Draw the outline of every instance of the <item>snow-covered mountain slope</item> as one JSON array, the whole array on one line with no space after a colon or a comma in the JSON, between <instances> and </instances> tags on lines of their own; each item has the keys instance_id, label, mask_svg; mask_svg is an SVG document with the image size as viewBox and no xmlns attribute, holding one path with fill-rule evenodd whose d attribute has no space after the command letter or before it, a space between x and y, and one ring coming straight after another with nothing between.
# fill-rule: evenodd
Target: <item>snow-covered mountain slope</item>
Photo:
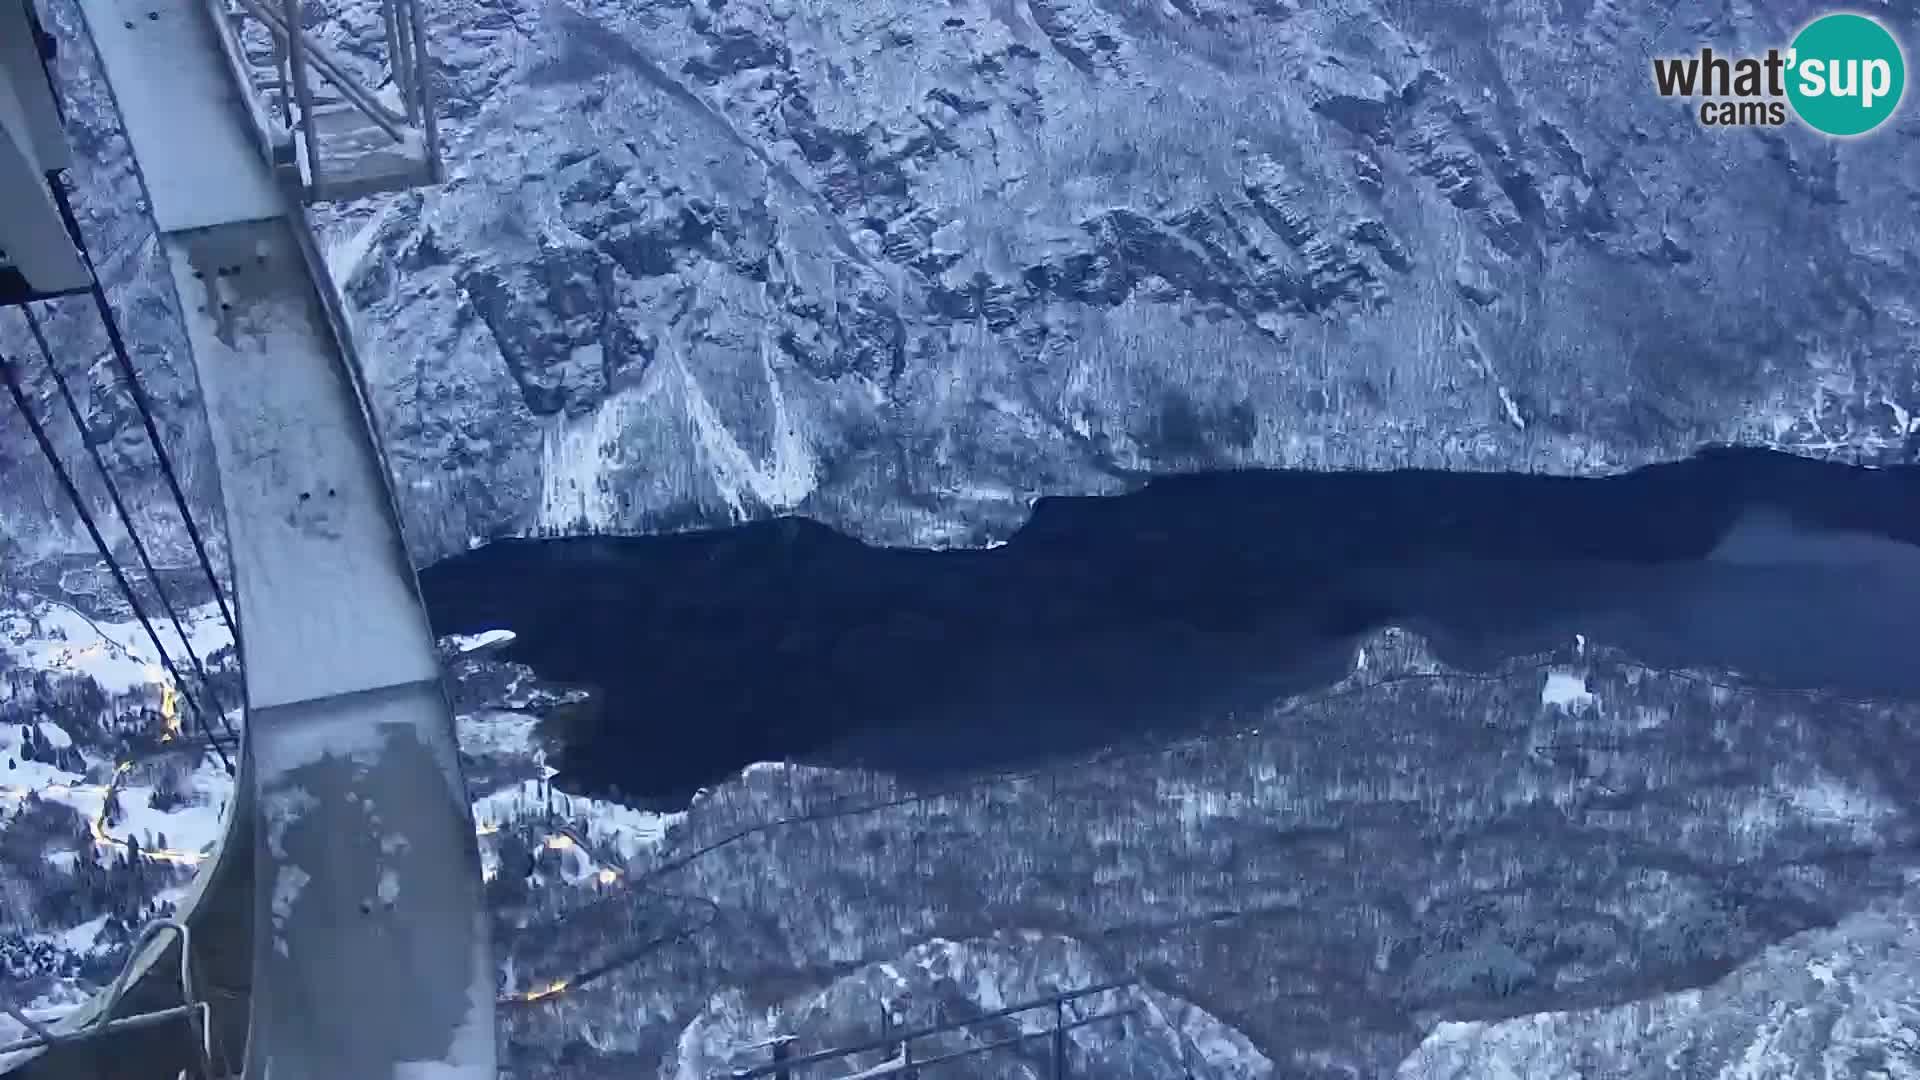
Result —
<instances>
[{"instance_id":1,"label":"snow-covered mountain slope","mask_svg":"<svg viewBox=\"0 0 1920 1080\"><path fill-rule=\"evenodd\" d=\"M453 170L446 188L343 216L333 231L405 485L419 493L410 522L426 550L455 550L470 537L541 526L637 532L798 510L871 540L970 544L1005 536L1035 494L1113 490L1129 474L1231 465L1406 466L1594 471L1682 456L1709 440L1766 442L1822 454L1900 449L1919 396L1911 290L1914 119L1853 146L1794 129L1758 134L1705 130L1646 85L1649 50L1784 40L1817 6L1803 2L1712 20L1673 20L1668 5L1201 4L796 2L508 4L447 7L435 19L448 75Z\"/></svg>"},{"instance_id":2,"label":"snow-covered mountain slope","mask_svg":"<svg viewBox=\"0 0 1920 1080\"><path fill-rule=\"evenodd\" d=\"M1654 0L1594 4L1039 0L1035 2L443 0L430 4L451 175L443 188L336 208L322 216L333 264L350 297L419 559L429 560L481 537L576 526L641 533L798 510L871 540L966 544L1006 535L1038 493L1111 491L1139 472L1272 464L1608 471L1731 439L1875 461L1910 453L1916 404L1916 108L1868 138L1840 143L1799 128L1716 131L1652 92L1647 57L1712 45L1724 51L1781 44L1821 6L1808 0L1688 15ZM89 222L186 459L202 455L174 323L106 100L76 46L66 51ZM306 7L319 35L352 54L381 35L372 5L337 2ZM8 515L59 512L7 428ZM122 455L139 454L125 407L96 373L93 420ZM71 304L60 335L75 368L97 355ZM1911 11L1896 4L1878 12L1912 40Z\"/></svg>"},{"instance_id":3,"label":"snow-covered mountain slope","mask_svg":"<svg viewBox=\"0 0 1920 1080\"><path fill-rule=\"evenodd\" d=\"M818 1032L872 1018L818 1014L815 1001L867 994L874 964L900 964L935 940L969 943L1031 930L1098 957L1094 978L1134 975L1198 1008L1245 1041L1235 1075L1387 1077L1444 1022L1467 1023L1672 998L1740 969L1767 979L1763 949L1885 898L1910 896L1918 792L1913 709L1719 685L1703 674L1652 670L1588 643L1474 674L1443 667L1418 640L1396 630L1368 641L1353 676L1332 690L1277 702L1237 738L1136 750L929 792L855 772L760 766L695 802L658 856L629 868L646 889L620 909L515 939L514 960L525 984L605 968L605 974L560 999L505 1015L510 1060L533 1075L680 1074L781 1024ZM1006 964L988 981L932 980L916 1002L943 1001L957 1015L1020 998L1024 968ZM1759 1035L1764 1018L1729 1009L1716 1023L1730 1046ZM1883 949L1881 986L1912 979L1914 957ZM987 1061L960 1075L1017 1076Z\"/></svg>"},{"instance_id":4,"label":"snow-covered mountain slope","mask_svg":"<svg viewBox=\"0 0 1920 1080\"><path fill-rule=\"evenodd\" d=\"M1119 747L1095 759L919 791L868 773L758 764L667 818L552 789L543 757L580 695L496 657L506 633L448 640L443 647L482 844L501 966L503 1060L510 1076L695 1076L756 1058L750 1045L786 1033L806 1052L873 1035L882 1008L907 1025L954 1019L1102 980L1141 977L1145 989L1104 995L1084 1011L1138 1006L1124 1030L1094 1026L1073 1033L1076 1067L1113 1077L1267 1077L1652 1076L1679 1060L1779 1074L1789 1063L1834 1062L1839 1075L1912 1075L1913 926L1920 777L1912 708L1746 689L1694 673L1653 670L1587 642L1476 674L1445 668L1416 637L1388 630L1363 643L1352 676L1332 689L1278 701L1235 737L1163 747ZM195 855L213 840L228 780L201 756L167 751L166 690L96 660L123 626L41 605L37 631L3 640L13 710L32 700L34 735L0 722L0 749L13 769L0 829L0 954L11 990L51 1017L109 978L130 928L180 896ZM1038 1050L1025 1057L995 1054L948 1065L955 1077L1045 1076ZM920 1046L941 1053L1041 1028L1046 1018L1028 1016ZM127 680L110 695L94 677Z\"/></svg>"},{"instance_id":5,"label":"snow-covered mountain slope","mask_svg":"<svg viewBox=\"0 0 1920 1080\"><path fill-rule=\"evenodd\" d=\"M1913 875L1907 892L1768 949L1760 958L1706 987L1610 1008L1533 1015L1495 1023L1442 1023L1398 1070L1396 1080L1462 1080L1497 1077L1557 1080L1691 1076L1746 1078L1823 1076L1907 1080L1920 1077L1920 893L1920 875Z\"/></svg>"},{"instance_id":6,"label":"snow-covered mountain slope","mask_svg":"<svg viewBox=\"0 0 1920 1080\"><path fill-rule=\"evenodd\" d=\"M792 995L768 1008L755 1008L749 994L737 989L717 995L681 1034L673 1050L678 1062L661 1080L701 1080L768 1060L763 1046L775 1037L790 1036L803 1050L856 1044L879 1038L877 1020L885 1014L896 1029L955 1021L1035 1001L1056 993L1120 981L1098 949L1077 940L1022 930L957 942L937 937L909 948L895 958L854 966L819 990ZM1211 1080L1253 1080L1272 1076L1272 1064L1241 1035L1189 1001L1150 987L1129 987L1077 998L1065 1007L1067 1022L1131 1009L1126 1019L1109 1019L1070 1032L1069 1062L1076 1074L1110 1080L1169 1080L1189 1076ZM1052 1009L1038 1009L913 1042L914 1057L922 1061L1022 1035L1044 1036L1055 1020ZM1053 1075L1048 1040L1039 1036L1024 1046L941 1063L941 1073L952 1077L1048 1080ZM895 1059L885 1052L869 1052L836 1062L843 1075Z\"/></svg>"}]
</instances>

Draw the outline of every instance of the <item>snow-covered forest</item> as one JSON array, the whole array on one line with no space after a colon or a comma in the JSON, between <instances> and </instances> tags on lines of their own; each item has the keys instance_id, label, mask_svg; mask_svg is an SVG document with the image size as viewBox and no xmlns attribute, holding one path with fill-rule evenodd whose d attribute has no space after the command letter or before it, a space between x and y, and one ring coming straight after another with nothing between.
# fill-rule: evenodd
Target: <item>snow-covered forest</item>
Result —
<instances>
[{"instance_id":1,"label":"snow-covered forest","mask_svg":"<svg viewBox=\"0 0 1920 1080\"><path fill-rule=\"evenodd\" d=\"M1367 640L1343 683L1180 745L1118 745L1095 759L916 789L878 775L786 765L754 765L673 816L644 812L555 788L548 739L583 696L497 657L509 634L443 641L493 912L504 1068L522 1077L656 1076L692 1080L760 1060L776 1034L809 1051L877 1037L883 1025L929 1025L1109 979L1142 982L1075 1003L1073 1017L1120 1009L1126 1018L1071 1032L1076 1074L1107 1077L1466 1076L1518 1059L1536 1075L1574 1075L1575 1061L1610 1060L1614 1075L1652 1076L1636 1038L1710 1064L1753 1051L1780 1068L1851 1053L1900 1078L1920 1066L1914 968L1901 946L1920 941L1913 891L1910 708L1754 691L1697 673L1654 671L1584 642L1477 674L1444 668L1415 636L1391 630ZM41 1018L55 1017L109 980L139 924L181 902L196 866L219 839L231 782L123 621L17 595L0 644L6 695L0 703L0 960L7 990ZM944 1063L941 1076L1000 1078L1047 1075L1047 1043ZM1046 1029L1053 1017L1040 1012L923 1040L922 1058ZM239 698L213 611L192 616L228 701ZM818 1073L837 1077L882 1061L877 1051Z\"/></svg>"}]
</instances>

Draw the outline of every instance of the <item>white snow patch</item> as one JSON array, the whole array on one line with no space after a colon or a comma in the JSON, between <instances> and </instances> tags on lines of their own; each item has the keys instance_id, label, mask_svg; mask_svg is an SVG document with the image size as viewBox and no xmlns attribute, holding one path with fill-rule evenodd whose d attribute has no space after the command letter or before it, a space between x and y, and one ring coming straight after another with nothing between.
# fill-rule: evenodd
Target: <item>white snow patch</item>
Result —
<instances>
[{"instance_id":1,"label":"white snow patch","mask_svg":"<svg viewBox=\"0 0 1920 1080\"><path fill-rule=\"evenodd\" d=\"M618 803L551 791L551 796L556 814L584 825L582 838L601 859L614 856L626 861L657 847L669 829L685 815L663 814L634 809ZM545 786L539 780L527 780L491 793L472 804L477 826L505 826L523 819L544 815L548 803ZM591 868L582 871L583 875L592 872Z\"/></svg>"},{"instance_id":2,"label":"white snow patch","mask_svg":"<svg viewBox=\"0 0 1920 1080\"><path fill-rule=\"evenodd\" d=\"M896 1052L895 1056L882 1063L846 1076L843 1080L878 1080L878 1078L904 1075L908 1065L904 1049Z\"/></svg>"},{"instance_id":3,"label":"white snow patch","mask_svg":"<svg viewBox=\"0 0 1920 1080\"><path fill-rule=\"evenodd\" d=\"M85 956L96 951L99 936L105 928L108 916L103 915L60 931L34 935L72 953Z\"/></svg>"},{"instance_id":4,"label":"white snow patch","mask_svg":"<svg viewBox=\"0 0 1920 1080\"><path fill-rule=\"evenodd\" d=\"M382 868L376 892L379 900L384 904L392 905L400 894L400 885L398 876L392 868Z\"/></svg>"},{"instance_id":5,"label":"white snow patch","mask_svg":"<svg viewBox=\"0 0 1920 1080\"><path fill-rule=\"evenodd\" d=\"M132 838L148 851L177 862L194 863L217 844L226 829L223 812L232 790L232 779L209 759L185 777L180 790L183 801L164 810L151 805L157 789L138 771L128 774L117 791L119 814L104 829L117 844ZM17 767L0 774L0 814L19 804L28 792L69 807L90 822L102 822L112 778L91 782L83 775L56 769L42 763L18 760L16 728L0 725L0 756L14 760ZM77 852L57 850L44 854L56 866L71 866Z\"/></svg>"},{"instance_id":6,"label":"white snow patch","mask_svg":"<svg viewBox=\"0 0 1920 1080\"><path fill-rule=\"evenodd\" d=\"M319 806L319 800L304 789L296 787L264 793L261 799L262 816L266 819L269 850L275 858L287 858L284 843L286 829L301 820L310 812Z\"/></svg>"},{"instance_id":7,"label":"white snow patch","mask_svg":"<svg viewBox=\"0 0 1920 1080\"><path fill-rule=\"evenodd\" d=\"M516 636L512 631L503 629L491 629L472 635L451 635L448 640L459 653L467 653L502 646L515 640Z\"/></svg>"},{"instance_id":8,"label":"white snow patch","mask_svg":"<svg viewBox=\"0 0 1920 1080\"><path fill-rule=\"evenodd\" d=\"M55 1024L79 1007L80 1002L57 1001L51 996L45 996L19 1006L30 1019L45 1025ZM28 1033L25 1027L6 1014L0 1012L0 1045L27 1037ZM17 1064L23 1063L39 1055L41 1050L36 1048L0 1055L0 1074L4 1074Z\"/></svg>"},{"instance_id":9,"label":"white snow patch","mask_svg":"<svg viewBox=\"0 0 1920 1080\"><path fill-rule=\"evenodd\" d=\"M1916 417L1902 404L1889 398L1883 398L1881 402L1894 416L1895 437L1906 435L1920 430L1920 417Z\"/></svg>"},{"instance_id":10,"label":"white snow patch","mask_svg":"<svg viewBox=\"0 0 1920 1080\"><path fill-rule=\"evenodd\" d=\"M38 792L43 797L66 801L71 788L84 782L85 776L58 768L43 762L26 760L21 754L20 728L12 724L0 724L0 757L14 762L11 769L0 770L0 813L15 806L30 792Z\"/></svg>"},{"instance_id":11,"label":"white snow patch","mask_svg":"<svg viewBox=\"0 0 1920 1080\"><path fill-rule=\"evenodd\" d=\"M62 728L53 722L42 721L37 724L40 737L50 746L56 749L65 749L73 745L73 741L70 735Z\"/></svg>"},{"instance_id":12,"label":"white snow patch","mask_svg":"<svg viewBox=\"0 0 1920 1080\"><path fill-rule=\"evenodd\" d=\"M156 847L159 838L164 835L166 849L178 852L203 854L212 850L224 834L223 809L231 794L232 780L221 767L209 759L186 778L185 802L166 810L154 809L150 803L156 791L150 786L131 782L123 784L118 796L120 816L108 831L117 837L135 837L147 848Z\"/></svg>"},{"instance_id":13,"label":"white snow patch","mask_svg":"<svg viewBox=\"0 0 1920 1080\"><path fill-rule=\"evenodd\" d=\"M772 461L763 468L756 463L725 426L692 373L677 354L673 357L684 387L688 409L701 447L711 466L716 487L738 517L746 511L741 489L749 490L757 502L777 512L796 508L817 486L816 466L811 449L790 414L771 356L771 344L763 340L761 353L772 423Z\"/></svg>"},{"instance_id":14,"label":"white snow patch","mask_svg":"<svg viewBox=\"0 0 1920 1080\"><path fill-rule=\"evenodd\" d=\"M337 287L344 290L365 260L387 215L383 211L372 214L359 230L343 242L330 247L326 255L326 263L329 275Z\"/></svg>"},{"instance_id":15,"label":"white snow patch","mask_svg":"<svg viewBox=\"0 0 1920 1080\"><path fill-rule=\"evenodd\" d=\"M150 640L138 622L95 621L66 604L37 601L0 617L0 653L8 654L18 666L91 677L108 696L120 696L161 683L164 674ZM181 622L196 653L204 659L232 643L216 605L210 604L181 612ZM187 652L171 626L164 619L151 624L170 657L184 658Z\"/></svg>"},{"instance_id":16,"label":"white snow patch","mask_svg":"<svg viewBox=\"0 0 1920 1080\"><path fill-rule=\"evenodd\" d=\"M495 1080L494 981L493 957L485 944L476 946L470 962L469 1010L463 1022L454 1031L445 1056L439 1061L412 1061L395 1063L392 1072L392 1080ZM473 941L481 943L487 942L486 915L477 917Z\"/></svg>"},{"instance_id":17,"label":"white snow patch","mask_svg":"<svg viewBox=\"0 0 1920 1080\"><path fill-rule=\"evenodd\" d=\"M1498 395L1508 420L1517 428L1522 430L1526 429L1526 424L1517 407L1508 389L1501 384L1498 388Z\"/></svg>"},{"instance_id":18,"label":"white snow patch","mask_svg":"<svg viewBox=\"0 0 1920 1080\"><path fill-rule=\"evenodd\" d=\"M1562 708L1571 711L1590 707L1595 699L1588 690L1584 676L1558 668L1548 674L1541 692L1542 705Z\"/></svg>"},{"instance_id":19,"label":"white snow patch","mask_svg":"<svg viewBox=\"0 0 1920 1080\"><path fill-rule=\"evenodd\" d=\"M607 398L592 413L576 418L561 412L543 427L541 447L541 486L540 523L567 528L583 522L591 528L610 529L619 519L619 501L604 476L603 466L617 459L628 418L630 397L641 388L627 387Z\"/></svg>"},{"instance_id":20,"label":"white snow patch","mask_svg":"<svg viewBox=\"0 0 1920 1080\"><path fill-rule=\"evenodd\" d=\"M457 734L461 750L469 755L480 756L497 755L501 756L532 755L536 752L535 735L539 719L528 714L503 710L487 710L457 717Z\"/></svg>"},{"instance_id":21,"label":"white snow patch","mask_svg":"<svg viewBox=\"0 0 1920 1080\"><path fill-rule=\"evenodd\" d=\"M1789 805L1814 823L1851 828L1859 838L1870 840L1879 821L1893 812L1890 807L1869 793L1848 785L1833 777L1820 775L1807 782L1786 787L1784 796Z\"/></svg>"},{"instance_id":22,"label":"white snow patch","mask_svg":"<svg viewBox=\"0 0 1920 1080\"><path fill-rule=\"evenodd\" d=\"M397 724L368 724L362 716L350 712L333 716L313 718L279 733L273 738L254 741L253 751L263 785L288 774L331 757L370 761L377 758Z\"/></svg>"},{"instance_id":23,"label":"white snow patch","mask_svg":"<svg viewBox=\"0 0 1920 1080\"><path fill-rule=\"evenodd\" d=\"M274 948L283 957L288 955L287 942L278 935L292 915L293 907L306 884L312 880L310 875L297 866L285 866L277 871L271 902L271 918L275 932Z\"/></svg>"}]
</instances>

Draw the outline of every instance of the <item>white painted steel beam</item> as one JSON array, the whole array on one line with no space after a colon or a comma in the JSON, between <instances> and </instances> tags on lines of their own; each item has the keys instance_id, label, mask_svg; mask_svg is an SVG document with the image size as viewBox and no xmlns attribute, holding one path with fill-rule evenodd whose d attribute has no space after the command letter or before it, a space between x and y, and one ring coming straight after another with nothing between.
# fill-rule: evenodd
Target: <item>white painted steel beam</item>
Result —
<instances>
[{"instance_id":1,"label":"white painted steel beam","mask_svg":"<svg viewBox=\"0 0 1920 1080\"><path fill-rule=\"evenodd\" d=\"M275 186L201 0L81 0L149 196L183 313L213 444L234 578L248 709L238 812L232 814L216 867L182 917L193 929L197 965L252 993L245 1025L244 1075L261 1080L431 1077L494 1080L493 973L476 840L436 654L337 303L297 200ZM119 1047L55 1047L23 1065L22 1076L174 1079L188 1041L180 1031ZM169 966L154 949L127 1009L165 1006ZM228 1006L221 1024L235 1028L237 1011Z\"/></svg>"},{"instance_id":2,"label":"white painted steel beam","mask_svg":"<svg viewBox=\"0 0 1920 1080\"><path fill-rule=\"evenodd\" d=\"M0 0L0 264L19 272L22 300L85 290L91 279L61 221L46 184L48 174L68 166L68 152L54 99L33 28L29 0Z\"/></svg>"}]
</instances>

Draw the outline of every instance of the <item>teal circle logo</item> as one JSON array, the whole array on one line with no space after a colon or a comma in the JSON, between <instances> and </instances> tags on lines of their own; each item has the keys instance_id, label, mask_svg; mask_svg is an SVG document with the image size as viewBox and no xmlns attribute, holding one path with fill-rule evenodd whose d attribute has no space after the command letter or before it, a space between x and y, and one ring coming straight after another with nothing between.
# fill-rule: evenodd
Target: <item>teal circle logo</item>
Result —
<instances>
[{"instance_id":1,"label":"teal circle logo","mask_svg":"<svg viewBox=\"0 0 1920 1080\"><path fill-rule=\"evenodd\" d=\"M1788 57L1789 73L1787 95L1794 110L1807 125L1824 134L1842 137L1861 135L1877 127L1892 115L1904 92L1905 68L1901 47L1891 33L1875 19L1852 13L1835 13L1818 18L1803 28L1793 41Z\"/></svg>"}]
</instances>

